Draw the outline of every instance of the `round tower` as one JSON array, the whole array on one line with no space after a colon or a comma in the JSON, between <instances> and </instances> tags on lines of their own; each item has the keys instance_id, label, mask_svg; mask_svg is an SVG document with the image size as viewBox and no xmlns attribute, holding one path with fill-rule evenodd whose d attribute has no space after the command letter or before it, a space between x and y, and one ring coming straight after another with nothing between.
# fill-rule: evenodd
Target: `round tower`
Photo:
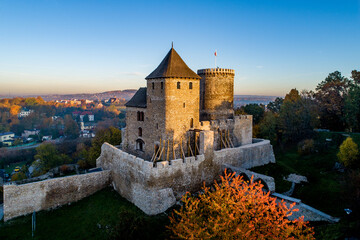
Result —
<instances>
[{"instance_id":1,"label":"round tower","mask_svg":"<svg viewBox=\"0 0 360 240\"><path fill-rule=\"evenodd\" d=\"M201 69L196 72L201 77L200 84L200 121L210 120L221 119L226 119L233 118L233 109L234 87L234 80L235 72L233 69L215 68L210 68L206 69Z\"/></svg>"}]
</instances>

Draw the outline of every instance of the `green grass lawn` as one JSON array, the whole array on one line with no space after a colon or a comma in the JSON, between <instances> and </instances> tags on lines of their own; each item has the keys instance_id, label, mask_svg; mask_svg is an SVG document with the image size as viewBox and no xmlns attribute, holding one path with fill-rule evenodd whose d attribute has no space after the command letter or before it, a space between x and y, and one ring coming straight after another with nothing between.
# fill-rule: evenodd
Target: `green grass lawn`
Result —
<instances>
[{"instance_id":1,"label":"green grass lawn","mask_svg":"<svg viewBox=\"0 0 360 240\"><path fill-rule=\"evenodd\" d=\"M142 211L122 197L115 191L111 188L107 188L98 192L93 195L75 203L52 210L38 212L36 215L36 232L34 238L31 237L31 215L16 218L5 223L0 223L0 239L53 239L51 240L62 239L160 239L164 239L167 232L165 227L168 223L168 218L166 214L162 214L155 216L147 216Z\"/></svg>"}]
</instances>

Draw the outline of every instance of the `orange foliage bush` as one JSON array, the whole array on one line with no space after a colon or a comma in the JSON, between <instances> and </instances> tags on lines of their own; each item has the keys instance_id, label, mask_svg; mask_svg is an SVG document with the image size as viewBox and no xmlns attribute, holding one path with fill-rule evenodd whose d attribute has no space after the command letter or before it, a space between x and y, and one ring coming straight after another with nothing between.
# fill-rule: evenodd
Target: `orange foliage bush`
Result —
<instances>
[{"instance_id":1,"label":"orange foliage bush","mask_svg":"<svg viewBox=\"0 0 360 240\"><path fill-rule=\"evenodd\" d=\"M291 221L286 218L299 209L293 209L294 205L288 207L285 202L277 203L275 198L269 196L269 192L264 192L260 183L251 181L246 183L239 175L235 177L235 173L230 174L225 172L225 176L221 178L221 183L215 182L213 188L203 187L204 192L197 197L191 196L189 192L182 197L183 205L179 211L175 210L170 219L170 225L168 227L176 239L314 239L314 234L313 229L309 227L302 217Z\"/></svg>"}]
</instances>

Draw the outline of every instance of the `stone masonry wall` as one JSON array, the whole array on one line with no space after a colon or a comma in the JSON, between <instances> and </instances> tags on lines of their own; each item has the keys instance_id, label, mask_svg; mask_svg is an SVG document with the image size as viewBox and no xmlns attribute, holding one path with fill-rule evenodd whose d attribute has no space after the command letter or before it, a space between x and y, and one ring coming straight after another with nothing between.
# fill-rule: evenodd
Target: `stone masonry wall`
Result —
<instances>
[{"instance_id":1,"label":"stone masonry wall","mask_svg":"<svg viewBox=\"0 0 360 240\"><path fill-rule=\"evenodd\" d=\"M48 180L20 185L4 185L4 220L6 221L15 217L31 213L34 211L38 211L57 207L72 202L77 201L92 194L109 185L110 175L110 171L100 171L102 172L97 172L72 176L52 179Z\"/></svg>"},{"instance_id":2,"label":"stone masonry wall","mask_svg":"<svg viewBox=\"0 0 360 240\"><path fill-rule=\"evenodd\" d=\"M160 213L172 206L186 191L196 191L200 189L204 182L208 184L212 183L221 173L221 165L226 164L246 168L262 165L275 161L270 142L266 140L253 144L246 145L235 148L224 149L219 151L213 151L213 131L205 131L199 136L203 142L200 146L202 154L195 157L188 157L184 159L174 159L176 160L157 162L154 167L153 163L129 154L118 149L107 143L103 143L101 155L97 160L97 166L110 170L114 188L124 197L137 206L147 214L152 215Z\"/></svg>"}]
</instances>

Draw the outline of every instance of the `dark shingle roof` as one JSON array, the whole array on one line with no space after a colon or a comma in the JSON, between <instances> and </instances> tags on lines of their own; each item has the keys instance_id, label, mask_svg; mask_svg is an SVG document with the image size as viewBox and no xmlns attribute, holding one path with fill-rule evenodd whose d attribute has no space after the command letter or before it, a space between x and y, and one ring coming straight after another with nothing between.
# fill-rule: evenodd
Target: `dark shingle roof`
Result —
<instances>
[{"instance_id":1,"label":"dark shingle roof","mask_svg":"<svg viewBox=\"0 0 360 240\"><path fill-rule=\"evenodd\" d=\"M135 94L125 105L127 107L133 107L146 108L147 106L146 100L147 94L147 88L143 87L145 88L139 88L139 89Z\"/></svg>"},{"instance_id":2,"label":"dark shingle roof","mask_svg":"<svg viewBox=\"0 0 360 240\"><path fill-rule=\"evenodd\" d=\"M173 77L188 78L193 78L200 79L200 76L198 75L189 68L174 49L175 48L171 48L171 49L160 64L151 74L146 77L146 79L165 78Z\"/></svg>"}]
</instances>

